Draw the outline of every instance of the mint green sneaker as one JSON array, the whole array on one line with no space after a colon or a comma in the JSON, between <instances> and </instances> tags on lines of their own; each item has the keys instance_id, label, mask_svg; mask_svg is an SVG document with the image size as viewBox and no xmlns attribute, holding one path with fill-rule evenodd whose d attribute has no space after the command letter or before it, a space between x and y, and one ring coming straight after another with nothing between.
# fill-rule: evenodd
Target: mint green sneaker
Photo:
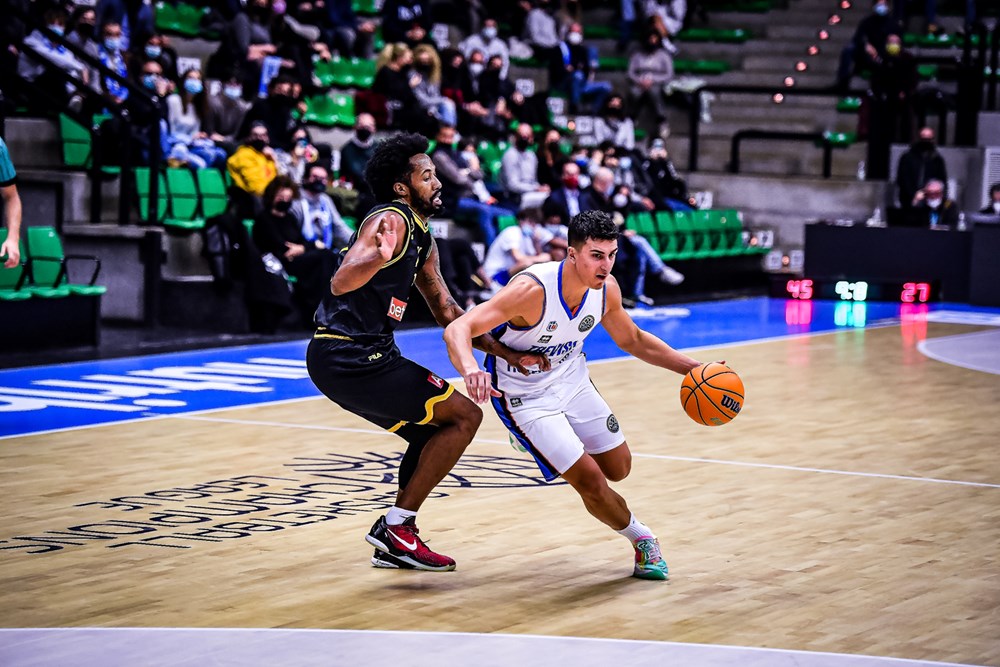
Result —
<instances>
[{"instance_id":1,"label":"mint green sneaker","mask_svg":"<svg viewBox=\"0 0 1000 667\"><path fill-rule=\"evenodd\" d=\"M640 579L663 580L668 580L668 567L663 558L657 538L649 537L637 541L635 545L635 563L633 576Z\"/></svg>"}]
</instances>

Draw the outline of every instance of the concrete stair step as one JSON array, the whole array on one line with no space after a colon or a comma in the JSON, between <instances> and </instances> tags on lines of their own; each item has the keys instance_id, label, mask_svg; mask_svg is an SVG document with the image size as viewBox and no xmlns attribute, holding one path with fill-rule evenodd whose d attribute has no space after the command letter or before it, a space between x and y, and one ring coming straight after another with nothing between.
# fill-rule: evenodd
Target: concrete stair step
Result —
<instances>
[{"instance_id":1,"label":"concrete stair step","mask_svg":"<svg viewBox=\"0 0 1000 667\"><path fill-rule=\"evenodd\" d=\"M835 78L833 74L804 72L803 73L795 72L791 65L783 71L744 71L728 72L714 78L712 83L738 85L767 86L774 86L781 89L786 88L784 84L785 78L791 76L794 80L796 86L808 88L820 88L833 86Z\"/></svg>"},{"instance_id":2,"label":"concrete stair step","mask_svg":"<svg viewBox=\"0 0 1000 667\"><path fill-rule=\"evenodd\" d=\"M742 69L747 72L764 73L774 73L783 76L789 74L799 76L795 68L797 63L802 62L806 64L808 73L813 74L821 72L825 75L832 76L836 74L838 63L835 58L826 58L810 57L801 51L794 54L784 54L750 55L743 58L742 63Z\"/></svg>"},{"instance_id":3,"label":"concrete stair step","mask_svg":"<svg viewBox=\"0 0 1000 667\"><path fill-rule=\"evenodd\" d=\"M6 141L12 159L18 170L62 166L62 147L58 124L55 120L40 118L10 117L5 120Z\"/></svg>"}]
</instances>

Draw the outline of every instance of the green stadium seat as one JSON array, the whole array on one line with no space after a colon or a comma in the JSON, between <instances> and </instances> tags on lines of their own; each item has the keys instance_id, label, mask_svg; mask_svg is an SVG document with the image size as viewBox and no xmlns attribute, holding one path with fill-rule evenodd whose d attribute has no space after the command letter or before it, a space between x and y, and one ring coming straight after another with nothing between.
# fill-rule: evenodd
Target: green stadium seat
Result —
<instances>
[{"instance_id":1,"label":"green stadium seat","mask_svg":"<svg viewBox=\"0 0 1000 667\"><path fill-rule=\"evenodd\" d=\"M860 109L862 102L860 98L856 97L845 97L838 100L836 107L837 112L846 113L857 113Z\"/></svg>"},{"instance_id":2,"label":"green stadium seat","mask_svg":"<svg viewBox=\"0 0 1000 667\"><path fill-rule=\"evenodd\" d=\"M733 29L711 28L689 28L678 33L676 37L677 41L696 42L739 43L743 43L750 39L752 35L750 31L741 28Z\"/></svg>"},{"instance_id":3,"label":"green stadium seat","mask_svg":"<svg viewBox=\"0 0 1000 667\"><path fill-rule=\"evenodd\" d=\"M673 217L677 242L677 252L676 259L695 259L700 249L696 232L692 212L683 211L679 211L674 213Z\"/></svg>"},{"instance_id":4,"label":"green stadium seat","mask_svg":"<svg viewBox=\"0 0 1000 667\"><path fill-rule=\"evenodd\" d=\"M371 60L352 58L350 61L354 83L357 87L367 89L372 86L376 73L376 64L375 60Z\"/></svg>"},{"instance_id":5,"label":"green stadium seat","mask_svg":"<svg viewBox=\"0 0 1000 667\"><path fill-rule=\"evenodd\" d=\"M306 110L302 117L307 123L311 123L329 127L336 124L337 116L337 108L331 95L317 95L306 99L305 98Z\"/></svg>"},{"instance_id":6,"label":"green stadium seat","mask_svg":"<svg viewBox=\"0 0 1000 667\"><path fill-rule=\"evenodd\" d=\"M353 231L357 231L357 220L355 217L347 216L341 216L345 224Z\"/></svg>"},{"instance_id":7,"label":"green stadium seat","mask_svg":"<svg viewBox=\"0 0 1000 667\"><path fill-rule=\"evenodd\" d=\"M141 221L149 220L150 204L149 200L150 194L149 184L150 180L150 169L146 167L136 167L133 172L135 181L135 189L138 196L138 205ZM156 221L161 222L166 218L168 207L168 192L165 178L163 174L159 172L158 179L158 191L156 207Z\"/></svg>"},{"instance_id":8,"label":"green stadium seat","mask_svg":"<svg viewBox=\"0 0 1000 667\"><path fill-rule=\"evenodd\" d=\"M660 242L659 254L661 258L665 261L675 260L680 258L679 246L680 246L680 238L678 233L674 224L673 214L668 211L657 211L654 217L654 221Z\"/></svg>"},{"instance_id":9,"label":"green stadium seat","mask_svg":"<svg viewBox=\"0 0 1000 667\"><path fill-rule=\"evenodd\" d=\"M660 253L660 242L652 214L648 212L640 212L629 216L626 227L645 237L656 252Z\"/></svg>"},{"instance_id":10,"label":"green stadium seat","mask_svg":"<svg viewBox=\"0 0 1000 667\"><path fill-rule=\"evenodd\" d=\"M333 93L334 117L334 123L338 125L349 127L353 127L356 119L355 108L355 104L353 95L345 93Z\"/></svg>"},{"instance_id":11,"label":"green stadium seat","mask_svg":"<svg viewBox=\"0 0 1000 667\"><path fill-rule=\"evenodd\" d=\"M616 25L609 25L595 24L593 25L584 25L584 35L586 39L619 39L620 35L620 28Z\"/></svg>"},{"instance_id":12,"label":"green stadium seat","mask_svg":"<svg viewBox=\"0 0 1000 667\"><path fill-rule=\"evenodd\" d=\"M27 256L23 239L19 243L21 258L21 263L12 268L5 268L2 262L6 260L6 256L0 257L0 301L15 301L31 299L31 291L23 288L28 276L27 270ZM8 232L7 228L0 228L0 245L7 240Z\"/></svg>"},{"instance_id":13,"label":"green stadium seat","mask_svg":"<svg viewBox=\"0 0 1000 667\"><path fill-rule=\"evenodd\" d=\"M598 60L599 69L607 72L616 71L627 71L629 58L628 57L608 56L601 56Z\"/></svg>"},{"instance_id":14,"label":"green stadium seat","mask_svg":"<svg viewBox=\"0 0 1000 667\"><path fill-rule=\"evenodd\" d=\"M101 266L98 257L83 255L65 255L61 240L53 227L28 227L26 231L27 235L27 246L30 256L32 285L30 289L33 295L48 298L59 298L71 295L97 296L106 293L107 287L95 285ZM72 283L68 264L78 261L86 261L94 266L88 283Z\"/></svg>"},{"instance_id":15,"label":"green stadium seat","mask_svg":"<svg viewBox=\"0 0 1000 667\"><path fill-rule=\"evenodd\" d=\"M170 213L163 221L166 228L183 231L190 231L203 229L205 225L205 219L199 216L200 198L194 174L189 168L172 168L166 170Z\"/></svg>"},{"instance_id":16,"label":"green stadium seat","mask_svg":"<svg viewBox=\"0 0 1000 667\"><path fill-rule=\"evenodd\" d=\"M498 231L502 231L507 228L517 225L517 221L516 216L512 215L503 215L497 217Z\"/></svg>"},{"instance_id":17,"label":"green stadium seat","mask_svg":"<svg viewBox=\"0 0 1000 667\"><path fill-rule=\"evenodd\" d=\"M170 3L161 1L156 4L156 11L155 24L158 31L174 33L189 37L197 37L201 31L201 19L207 10L196 6L180 3L174 5Z\"/></svg>"},{"instance_id":18,"label":"green stadium seat","mask_svg":"<svg viewBox=\"0 0 1000 667\"><path fill-rule=\"evenodd\" d=\"M722 74L731 70L731 66L728 62L720 60L697 60L675 59L674 64L675 72L683 74L704 74L708 75L717 74Z\"/></svg>"},{"instance_id":19,"label":"green stadium seat","mask_svg":"<svg viewBox=\"0 0 1000 667\"><path fill-rule=\"evenodd\" d=\"M852 132L845 132L825 131L823 134L833 147L838 148L847 148L857 142L857 134Z\"/></svg>"},{"instance_id":20,"label":"green stadium seat","mask_svg":"<svg viewBox=\"0 0 1000 667\"><path fill-rule=\"evenodd\" d=\"M85 167L89 165L91 156L92 139L90 130L84 127L64 114L59 114L59 121L64 165L68 167Z\"/></svg>"},{"instance_id":21,"label":"green stadium seat","mask_svg":"<svg viewBox=\"0 0 1000 667\"><path fill-rule=\"evenodd\" d=\"M227 186L223 172L216 169L208 168L197 170L196 175L197 183L201 201L202 213L205 219L212 218L225 212L228 206L228 195Z\"/></svg>"},{"instance_id":22,"label":"green stadium seat","mask_svg":"<svg viewBox=\"0 0 1000 667\"><path fill-rule=\"evenodd\" d=\"M378 3L374 0L353 0L352 7L357 14L364 16L378 16L379 12Z\"/></svg>"}]
</instances>

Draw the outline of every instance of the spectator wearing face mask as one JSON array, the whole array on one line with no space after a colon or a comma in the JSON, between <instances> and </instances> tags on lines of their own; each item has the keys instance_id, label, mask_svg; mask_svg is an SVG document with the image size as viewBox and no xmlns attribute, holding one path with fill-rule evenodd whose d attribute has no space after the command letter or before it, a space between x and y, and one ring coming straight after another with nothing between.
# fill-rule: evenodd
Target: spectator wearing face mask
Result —
<instances>
[{"instance_id":1,"label":"spectator wearing face mask","mask_svg":"<svg viewBox=\"0 0 1000 667\"><path fill-rule=\"evenodd\" d=\"M499 176L500 183L512 208L524 209L540 207L550 192L550 187L539 183L537 179L538 165L537 155L529 149L535 144L532 127L523 123L516 128L513 144L502 155Z\"/></svg>"},{"instance_id":2,"label":"spectator wearing face mask","mask_svg":"<svg viewBox=\"0 0 1000 667\"><path fill-rule=\"evenodd\" d=\"M886 141L906 143L912 139L915 118L912 100L919 83L919 78L916 61L910 52L903 48L901 38L897 35L889 35L883 54L875 57L872 67L870 82L871 100L870 114L871 122L870 133L879 133Z\"/></svg>"},{"instance_id":3,"label":"spectator wearing face mask","mask_svg":"<svg viewBox=\"0 0 1000 667\"><path fill-rule=\"evenodd\" d=\"M557 215L561 225L568 225L570 219L584 210L581 206L581 199L583 195L580 185L580 167L574 162L565 162L562 166L560 187L554 189L543 206L543 211Z\"/></svg>"},{"instance_id":4,"label":"spectator wearing face mask","mask_svg":"<svg viewBox=\"0 0 1000 667\"><path fill-rule=\"evenodd\" d=\"M299 224L302 236L308 243L307 247L336 252L347 245L353 233L343 220L333 200L326 192L329 185L329 173L324 166L316 163L307 166L300 190L301 196L292 203L291 214Z\"/></svg>"},{"instance_id":5,"label":"spectator wearing face mask","mask_svg":"<svg viewBox=\"0 0 1000 667\"><path fill-rule=\"evenodd\" d=\"M943 182L932 178L925 187L916 193L913 202L913 209L911 215L915 226L935 228L956 228L959 214L959 206L951 199L946 197Z\"/></svg>"},{"instance_id":6,"label":"spectator wearing face mask","mask_svg":"<svg viewBox=\"0 0 1000 667\"><path fill-rule=\"evenodd\" d=\"M392 128L418 132L427 132L436 122L429 111L423 107L414 89L423 79L413 69L413 51L404 43L386 44L378 59L376 74L371 91L384 96L387 100Z\"/></svg>"},{"instance_id":7,"label":"spectator wearing face mask","mask_svg":"<svg viewBox=\"0 0 1000 667\"><path fill-rule=\"evenodd\" d=\"M545 131L544 137L537 152L538 162L537 180L541 184L549 186L553 191L561 186L563 174L563 164L568 160L562 151L561 133L552 127Z\"/></svg>"},{"instance_id":8,"label":"spectator wearing face mask","mask_svg":"<svg viewBox=\"0 0 1000 667\"><path fill-rule=\"evenodd\" d=\"M484 54L488 58L499 57L501 61L500 77L506 79L508 75L510 56L506 42L498 37L498 28L496 19L488 18L484 22L482 31L471 35L459 43L458 48L466 58L470 57L473 51L478 51Z\"/></svg>"},{"instance_id":9,"label":"spectator wearing face mask","mask_svg":"<svg viewBox=\"0 0 1000 667\"><path fill-rule=\"evenodd\" d=\"M599 115L595 118L594 127L594 138L599 145L608 142L614 145L630 151L635 149L635 130L632 118L626 114L623 97L613 93L605 103Z\"/></svg>"},{"instance_id":10,"label":"spectator wearing face mask","mask_svg":"<svg viewBox=\"0 0 1000 667\"><path fill-rule=\"evenodd\" d=\"M18 74L22 78L38 87L54 98L56 105L64 105L76 89L57 75L47 70L45 65L36 61L25 51L21 51L18 61ZM71 76L87 84L88 78L88 69L66 48L52 41L39 30L35 30L24 40L24 44L36 50L42 58ZM60 9L51 9L45 12L44 21L50 31L60 36L64 34L66 22L66 13Z\"/></svg>"},{"instance_id":11,"label":"spectator wearing face mask","mask_svg":"<svg viewBox=\"0 0 1000 667\"><path fill-rule=\"evenodd\" d=\"M674 76L673 58L662 46L660 34L650 30L646 32L641 48L630 56L628 68L628 79L630 87L632 118L638 118L644 108L649 106L654 114L658 133L663 139L669 135L664 87Z\"/></svg>"},{"instance_id":12,"label":"spectator wearing face mask","mask_svg":"<svg viewBox=\"0 0 1000 667\"><path fill-rule=\"evenodd\" d=\"M178 76L177 63L178 56L175 50L170 45L166 37L158 34L152 34L139 51L134 52L133 62L144 62L150 60L154 60L159 63L165 76L171 80L177 80Z\"/></svg>"},{"instance_id":13,"label":"spectator wearing face mask","mask_svg":"<svg viewBox=\"0 0 1000 667\"><path fill-rule=\"evenodd\" d=\"M479 199L476 193L476 182L482 182L483 176L478 159L466 152L460 151L456 139L456 132L453 126L445 125L440 128L436 137L437 144L431 156L437 170L437 175L442 184L442 213L446 215L471 215L475 217L483 241L488 248L497 235L497 217L503 215L512 215L513 211L495 205L496 200L484 202Z\"/></svg>"},{"instance_id":14,"label":"spectator wearing face mask","mask_svg":"<svg viewBox=\"0 0 1000 667\"><path fill-rule=\"evenodd\" d=\"M246 140L227 161L227 170L233 182L233 199L241 218L256 217L263 209L262 197L267 186L278 174L277 156L269 144L269 134L266 126L259 122L252 125Z\"/></svg>"},{"instance_id":15,"label":"spectator wearing face mask","mask_svg":"<svg viewBox=\"0 0 1000 667\"><path fill-rule=\"evenodd\" d=\"M680 175L669 158L665 143L662 139L655 139L652 143L646 159L642 161L636 174L638 190L651 199L658 210L683 211L694 210L695 199L689 194L686 182Z\"/></svg>"},{"instance_id":16,"label":"spectator wearing face mask","mask_svg":"<svg viewBox=\"0 0 1000 667\"><path fill-rule=\"evenodd\" d=\"M185 164L192 168L221 167L227 158L226 151L217 146L202 128L203 119L207 116L208 96L204 89L200 71L193 69L186 72L181 82L180 90L166 97L167 119L172 151L166 156L171 160Z\"/></svg>"},{"instance_id":17,"label":"spectator wearing face mask","mask_svg":"<svg viewBox=\"0 0 1000 667\"><path fill-rule=\"evenodd\" d=\"M412 88L422 108L443 124L453 126L457 125L457 111L454 101L444 96L441 90L441 61L435 49L429 45L423 44L416 47L413 52L413 69L420 78Z\"/></svg>"},{"instance_id":18,"label":"spectator wearing face mask","mask_svg":"<svg viewBox=\"0 0 1000 667\"><path fill-rule=\"evenodd\" d=\"M354 128L354 134L341 149L340 166L340 177L358 188L365 182L364 175L364 169L375 150L373 139L376 127L374 117L369 114L364 113L357 116Z\"/></svg>"},{"instance_id":19,"label":"spectator wearing face mask","mask_svg":"<svg viewBox=\"0 0 1000 667\"><path fill-rule=\"evenodd\" d=\"M550 88L568 92L570 102L569 109L571 113L579 113L583 100L590 99L594 114L601 108L612 91L612 85L606 81L597 81L595 77L598 63L597 50L584 45L583 28L580 23L571 23L564 39L560 41L558 47L560 58L552 63L553 67L550 71Z\"/></svg>"},{"instance_id":20,"label":"spectator wearing face mask","mask_svg":"<svg viewBox=\"0 0 1000 667\"><path fill-rule=\"evenodd\" d=\"M303 125L293 114L296 110L295 79L285 74L281 74L270 81L268 96L253 103L244 119L240 134L244 135L248 134L250 125L259 122L267 127L272 147L290 153L295 145L294 135Z\"/></svg>"},{"instance_id":21,"label":"spectator wearing face mask","mask_svg":"<svg viewBox=\"0 0 1000 667\"><path fill-rule=\"evenodd\" d=\"M293 286L293 300L304 326L309 326L313 314L328 287L330 277L334 272L336 254L330 248L321 248L304 236L300 221L292 214L291 210L298 197L298 189L295 183L285 176L278 176L269 183L263 194L263 209L255 218L252 235L254 243L262 255L270 255L279 261L287 274L295 278Z\"/></svg>"},{"instance_id":22,"label":"spectator wearing face mask","mask_svg":"<svg viewBox=\"0 0 1000 667\"><path fill-rule=\"evenodd\" d=\"M901 36L903 32L901 24L891 14L891 4L889 0L874 0L871 14L867 16L859 23L850 43L842 50L835 87L844 92L849 88L850 80L854 73L871 69L878 59L885 56L885 48L889 35Z\"/></svg>"},{"instance_id":23,"label":"spectator wearing face mask","mask_svg":"<svg viewBox=\"0 0 1000 667\"><path fill-rule=\"evenodd\" d=\"M98 49L98 56L103 65L123 78L128 76L128 71L123 53L122 27L117 23L108 23L103 25L103 37ZM102 82L103 92L112 98L118 105L128 98L129 92L127 88L111 77L105 77ZM162 67L157 75L162 76Z\"/></svg>"},{"instance_id":24,"label":"spectator wearing face mask","mask_svg":"<svg viewBox=\"0 0 1000 667\"><path fill-rule=\"evenodd\" d=\"M991 185L990 190L990 202L979 212L981 213L991 215L1000 216L1000 182Z\"/></svg>"},{"instance_id":25,"label":"spectator wearing face mask","mask_svg":"<svg viewBox=\"0 0 1000 667\"><path fill-rule=\"evenodd\" d=\"M128 0L98 0L95 5L96 19L96 26L106 26L110 23L116 23L121 28L121 51L128 51L131 44L136 43L143 44L154 31L154 13L152 2L136 2Z\"/></svg>"},{"instance_id":26,"label":"spectator wearing face mask","mask_svg":"<svg viewBox=\"0 0 1000 667\"><path fill-rule=\"evenodd\" d=\"M905 211L911 207L918 191L922 189L930 180L935 179L947 184L947 170L944 159L936 147L934 130L928 126L919 130L919 139L904 153L900 157L897 170L897 182L900 206Z\"/></svg>"},{"instance_id":27,"label":"spectator wearing face mask","mask_svg":"<svg viewBox=\"0 0 1000 667\"><path fill-rule=\"evenodd\" d=\"M80 47L87 54L95 59L99 59L96 25L96 14L93 7L81 5L74 9L66 27L66 37L67 41ZM86 78L89 86L94 90L100 92L100 75L97 69L85 63L81 63L87 69Z\"/></svg>"},{"instance_id":28,"label":"spectator wearing face mask","mask_svg":"<svg viewBox=\"0 0 1000 667\"><path fill-rule=\"evenodd\" d=\"M207 103L207 113L203 123L203 129L213 141L230 155L237 149L236 139L244 118L250 107L250 103L243 99L242 85L235 76L231 76L227 80L223 81L218 94L209 96Z\"/></svg>"}]
</instances>

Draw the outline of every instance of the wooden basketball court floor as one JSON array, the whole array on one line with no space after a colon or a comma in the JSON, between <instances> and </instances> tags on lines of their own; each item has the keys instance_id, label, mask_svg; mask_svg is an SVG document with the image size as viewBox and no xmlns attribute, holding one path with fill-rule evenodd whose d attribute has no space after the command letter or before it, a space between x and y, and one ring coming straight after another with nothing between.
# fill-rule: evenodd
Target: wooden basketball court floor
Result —
<instances>
[{"instance_id":1,"label":"wooden basketball court floor","mask_svg":"<svg viewBox=\"0 0 1000 667\"><path fill-rule=\"evenodd\" d=\"M748 387L744 411L731 425L706 429L685 417L678 401L679 377L632 359L610 358L591 364L592 378L616 413L634 454L632 475L616 486L638 516L659 534L671 571L669 583L633 580L629 544L587 514L571 488L543 483L528 456L514 451L492 410L457 468L420 512L421 535L459 562L455 573L374 570L363 535L392 499L401 441L315 396L225 409L179 412L80 428L63 428L0 439L0 645L0 664L375 664L541 664L563 659L581 664L897 664L893 659L1000 665L1000 314L933 308L901 313L898 304L868 311L863 323L817 325L833 311L820 304L769 302L762 312L789 335L706 346L684 345L685 316L639 321L702 361L726 359ZM759 323L735 323L717 303L708 324L751 340ZM433 341L434 371L455 375Z\"/></svg>"}]
</instances>

